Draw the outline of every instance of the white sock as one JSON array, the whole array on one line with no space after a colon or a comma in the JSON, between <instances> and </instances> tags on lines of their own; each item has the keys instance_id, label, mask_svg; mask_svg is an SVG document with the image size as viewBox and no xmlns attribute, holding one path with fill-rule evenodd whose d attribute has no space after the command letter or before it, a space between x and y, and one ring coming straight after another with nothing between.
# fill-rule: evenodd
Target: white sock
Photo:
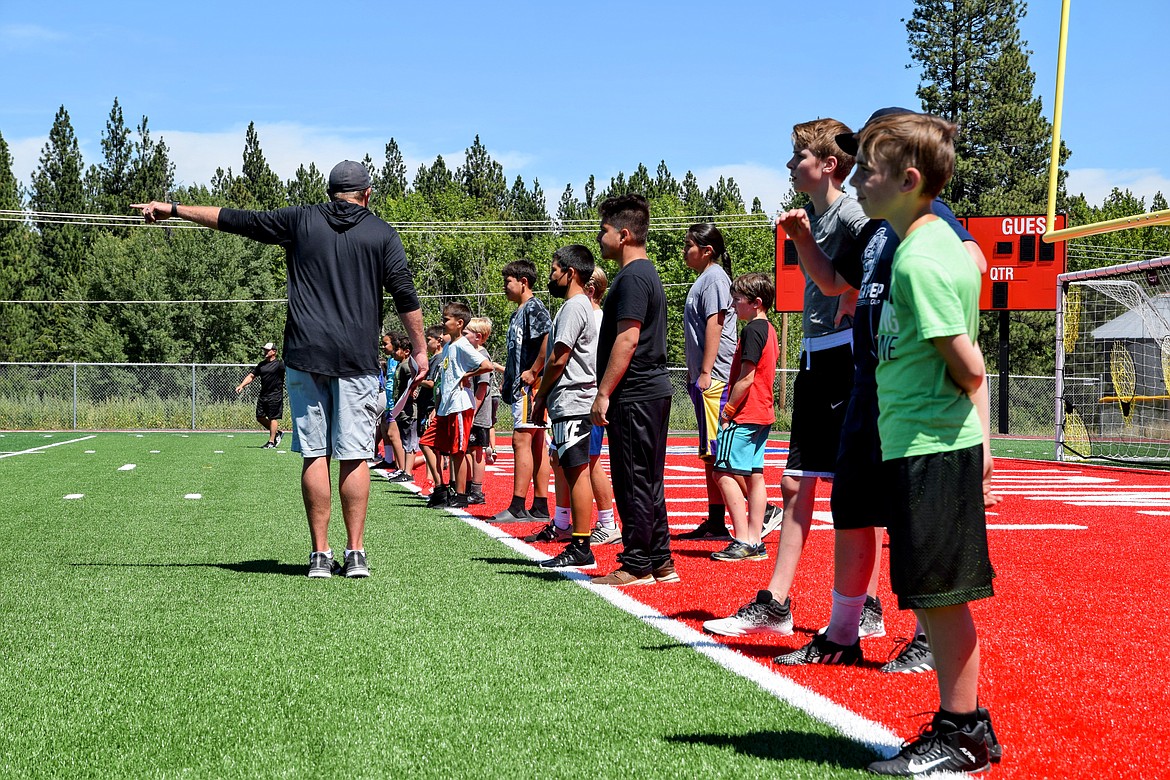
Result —
<instances>
[{"instance_id":1,"label":"white sock","mask_svg":"<svg viewBox=\"0 0 1170 780\"><path fill-rule=\"evenodd\" d=\"M555 527L563 530L568 529L571 525L571 510L567 507L556 506L553 520Z\"/></svg>"},{"instance_id":2,"label":"white sock","mask_svg":"<svg viewBox=\"0 0 1170 780\"><path fill-rule=\"evenodd\" d=\"M866 593L853 597L846 597L833 590L832 595L832 610L830 622L826 632L826 636L828 640L840 645L851 646L858 640L859 632L859 625L866 598Z\"/></svg>"},{"instance_id":3,"label":"white sock","mask_svg":"<svg viewBox=\"0 0 1170 780\"><path fill-rule=\"evenodd\" d=\"M616 522L614 518L614 511L612 508L608 510L598 510L598 525L604 528L609 529L616 527Z\"/></svg>"},{"instance_id":4,"label":"white sock","mask_svg":"<svg viewBox=\"0 0 1170 780\"><path fill-rule=\"evenodd\" d=\"M344 552L345 557L348 557L350 553L355 552L360 552L364 555L364 548L353 550L346 548Z\"/></svg>"}]
</instances>

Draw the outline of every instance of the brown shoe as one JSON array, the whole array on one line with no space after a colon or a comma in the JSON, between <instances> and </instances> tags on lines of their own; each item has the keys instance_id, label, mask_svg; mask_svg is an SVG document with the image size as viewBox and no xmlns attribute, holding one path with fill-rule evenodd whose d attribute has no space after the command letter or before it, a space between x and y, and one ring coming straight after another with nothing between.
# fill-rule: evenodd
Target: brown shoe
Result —
<instances>
[{"instance_id":1,"label":"brown shoe","mask_svg":"<svg viewBox=\"0 0 1170 780\"><path fill-rule=\"evenodd\" d=\"M677 572L673 563L669 561L651 572L655 582L666 583L681 582L681 579Z\"/></svg>"},{"instance_id":2,"label":"brown shoe","mask_svg":"<svg viewBox=\"0 0 1170 780\"><path fill-rule=\"evenodd\" d=\"M656 582L654 575L650 574L639 576L623 568L620 568L607 575L595 577L590 580L592 584L620 587L632 585L650 585Z\"/></svg>"}]
</instances>

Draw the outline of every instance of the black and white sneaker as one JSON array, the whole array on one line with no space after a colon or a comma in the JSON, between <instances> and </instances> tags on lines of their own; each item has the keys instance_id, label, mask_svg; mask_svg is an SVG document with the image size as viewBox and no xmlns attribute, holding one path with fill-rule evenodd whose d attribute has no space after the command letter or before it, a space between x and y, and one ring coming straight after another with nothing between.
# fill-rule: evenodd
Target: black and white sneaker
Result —
<instances>
[{"instance_id":1,"label":"black and white sneaker","mask_svg":"<svg viewBox=\"0 0 1170 780\"><path fill-rule=\"evenodd\" d=\"M783 518L783 512L782 508L770 503L766 507L763 527L761 533L761 540L765 538L772 532L781 526Z\"/></svg>"},{"instance_id":2,"label":"black and white sneaker","mask_svg":"<svg viewBox=\"0 0 1170 780\"><path fill-rule=\"evenodd\" d=\"M399 470L399 471L389 474L387 478L388 482L397 483L403 483L413 481L413 476L407 472Z\"/></svg>"},{"instance_id":3,"label":"black and white sneaker","mask_svg":"<svg viewBox=\"0 0 1170 780\"><path fill-rule=\"evenodd\" d=\"M771 633L782 636L792 635L794 624L790 606L790 598L781 603L774 599L770 591L759 590L756 599L740 608L735 615L725 618L705 621L702 628L710 633L728 636L743 636L759 633Z\"/></svg>"},{"instance_id":4,"label":"black and white sneaker","mask_svg":"<svg viewBox=\"0 0 1170 780\"><path fill-rule=\"evenodd\" d=\"M571 540L572 533L570 528L560 529L553 522L549 522L538 531L523 538L524 542L559 542Z\"/></svg>"},{"instance_id":5,"label":"black and white sneaker","mask_svg":"<svg viewBox=\"0 0 1170 780\"><path fill-rule=\"evenodd\" d=\"M931 671L935 668L933 655L925 635L919 634L911 640L901 639L896 647L902 647L896 657L881 667L882 673L918 673Z\"/></svg>"},{"instance_id":6,"label":"black and white sneaker","mask_svg":"<svg viewBox=\"0 0 1170 780\"><path fill-rule=\"evenodd\" d=\"M756 545L746 543L733 539L725 549L712 553L711 558L715 560L722 561L766 560L768 556L765 545L761 543Z\"/></svg>"},{"instance_id":7,"label":"black and white sneaker","mask_svg":"<svg viewBox=\"0 0 1170 780\"><path fill-rule=\"evenodd\" d=\"M805 646L795 651L778 656L773 659L776 664L788 666L815 664L853 666L859 664L862 660L862 654L859 640L852 645L841 645L831 641L824 634L818 634Z\"/></svg>"},{"instance_id":8,"label":"black and white sneaker","mask_svg":"<svg viewBox=\"0 0 1170 780\"><path fill-rule=\"evenodd\" d=\"M274 446L278 447L281 443L283 438L283 432L278 430L276 436L274 443Z\"/></svg>"},{"instance_id":9,"label":"black and white sneaker","mask_svg":"<svg viewBox=\"0 0 1170 780\"><path fill-rule=\"evenodd\" d=\"M886 633L883 616L883 609L879 598L867 596L859 622L859 639L883 637ZM829 626L824 626L818 630L817 634L825 634Z\"/></svg>"},{"instance_id":10,"label":"black and white sneaker","mask_svg":"<svg viewBox=\"0 0 1170 780\"><path fill-rule=\"evenodd\" d=\"M450 494L446 503L446 507L451 508L466 509L469 505L469 500L466 494L454 493Z\"/></svg>"},{"instance_id":11,"label":"black and white sneaker","mask_svg":"<svg viewBox=\"0 0 1170 780\"><path fill-rule=\"evenodd\" d=\"M931 724L924 729L917 739L904 746L900 752L891 759L873 762L868 767L869 771L881 775L892 776L915 777L929 773L981 773L989 771L990 763L986 741L986 725L981 721L965 730L936 714Z\"/></svg>"},{"instance_id":12,"label":"black and white sneaker","mask_svg":"<svg viewBox=\"0 0 1170 780\"><path fill-rule=\"evenodd\" d=\"M990 763L1001 763L1003 752L1002 746L999 742L993 728L989 711L985 708L977 708L977 712L979 717L984 723L986 730L986 741Z\"/></svg>"},{"instance_id":13,"label":"black and white sneaker","mask_svg":"<svg viewBox=\"0 0 1170 780\"><path fill-rule=\"evenodd\" d=\"M354 550L349 552L345 557L345 563L343 569L345 577L350 578L364 578L369 576L369 569L364 551L358 550Z\"/></svg>"},{"instance_id":14,"label":"black and white sneaker","mask_svg":"<svg viewBox=\"0 0 1170 780\"><path fill-rule=\"evenodd\" d=\"M262 449L275 449L276 445L273 441L267 441L262 447Z\"/></svg>"},{"instance_id":15,"label":"black and white sneaker","mask_svg":"<svg viewBox=\"0 0 1170 780\"><path fill-rule=\"evenodd\" d=\"M584 568L596 566L596 561L590 548L583 544L577 544L569 543L559 554L552 558L538 563L541 568Z\"/></svg>"},{"instance_id":16,"label":"black and white sneaker","mask_svg":"<svg viewBox=\"0 0 1170 780\"><path fill-rule=\"evenodd\" d=\"M312 552L309 557L309 568L307 576L310 578L331 578L333 574L336 565L331 552Z\"/></svg>"},{"instance_id":17,"label":"black and white sneaker","mask_svg":"<svg viewBox=\"0 0 1170 780\"><path fill-rule=\"evenodd\" d=\"M486 498L482 491L469 491L467 495L467 500L469 505L481 505L486 503Z\"/></svg>"},{"instance_id":18,"label":"black and white sneaker","mask_svg":"<svg viewBox=\"0 0 1170 780\"><path fill-rule=\"evenodd\" d=\"M433 508L446 506L449 498L449 491L446 485L441 486L436 486L427 501L425 506Z\"/></svg>"}]
</instances>

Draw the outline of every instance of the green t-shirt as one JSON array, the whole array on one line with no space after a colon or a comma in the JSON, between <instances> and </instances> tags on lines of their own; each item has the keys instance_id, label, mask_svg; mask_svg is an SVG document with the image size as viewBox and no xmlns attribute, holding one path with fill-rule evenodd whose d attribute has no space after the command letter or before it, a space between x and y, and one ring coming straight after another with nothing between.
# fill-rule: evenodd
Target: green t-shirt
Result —
<instances>
[{"instance_id":1,"label":"green t-shirt","mask_svg":"<svg viewBox=\"0 0 1170 780\"><path fill-rule=\"evenodd\" d=\"M936 219L917 228L898 246L893 263L890 296L883 309L878 330L879 362L876 373L879 405L879 429L884 460L958 450L981 444L983 433L977 410L967 394L949 377L944 359L929 339L967 333L974 341L978 333L978 305L981 277L960 239L945 221Z\"/></svg>"}]
</instances>

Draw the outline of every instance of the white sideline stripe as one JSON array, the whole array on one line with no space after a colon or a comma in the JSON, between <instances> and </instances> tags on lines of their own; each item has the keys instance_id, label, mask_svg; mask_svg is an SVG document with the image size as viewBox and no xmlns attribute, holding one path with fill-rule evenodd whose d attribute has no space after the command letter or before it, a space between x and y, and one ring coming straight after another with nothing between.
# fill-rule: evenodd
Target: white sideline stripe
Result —
<instances>
[{"instance_id":1,"label":"white sideline stripe","mask_svg":"<svg viewBox=\"0 0 1170 780\"><path fill-rule=\"evenodd\" d=\"M1087 526L1072 524L986 524L987 530L1088 530Z\"/></svg>"},{"instance_id":2,"label":"white sideline stripe","mask_svg":"<svg viewBox=\"0 0 1170 780\"><path fill-rule=\"evenodd\" d=\"M680 622L666 616L613 587L592 585L589 574L573 570L547 570L555 571L661 632L707 657L723 668L756 684L762 689L884 757L891 757L901 748L903 741L890 730L775 672ZM539 561L547 557L544 553L492 525L459 510L447 508L449 513L527 558Z\"/></svg>"},{"instance_id":3,"label":"white sideline stripe","mask_svg":"<svg viewBox=\"0 0 1170 780\"><path fill-rule=\"evenodd\" d=\"M1170 511L1139 510L1139 514L1154 516L1170 516Z\"/></svg>"},{"instance_id":4,"label":"white sideline stripe","mask_svg":"<svg viewBox=\"0 0 1170 780\"><path fill-rule=\"evenodd\" d=\"M39 452L50 448L79 442L96 438L96 435L89 435L80 438L49 444L20 451L12 452L0 453L0 459L21 455Z\"/></svg>"}]
</instances>

